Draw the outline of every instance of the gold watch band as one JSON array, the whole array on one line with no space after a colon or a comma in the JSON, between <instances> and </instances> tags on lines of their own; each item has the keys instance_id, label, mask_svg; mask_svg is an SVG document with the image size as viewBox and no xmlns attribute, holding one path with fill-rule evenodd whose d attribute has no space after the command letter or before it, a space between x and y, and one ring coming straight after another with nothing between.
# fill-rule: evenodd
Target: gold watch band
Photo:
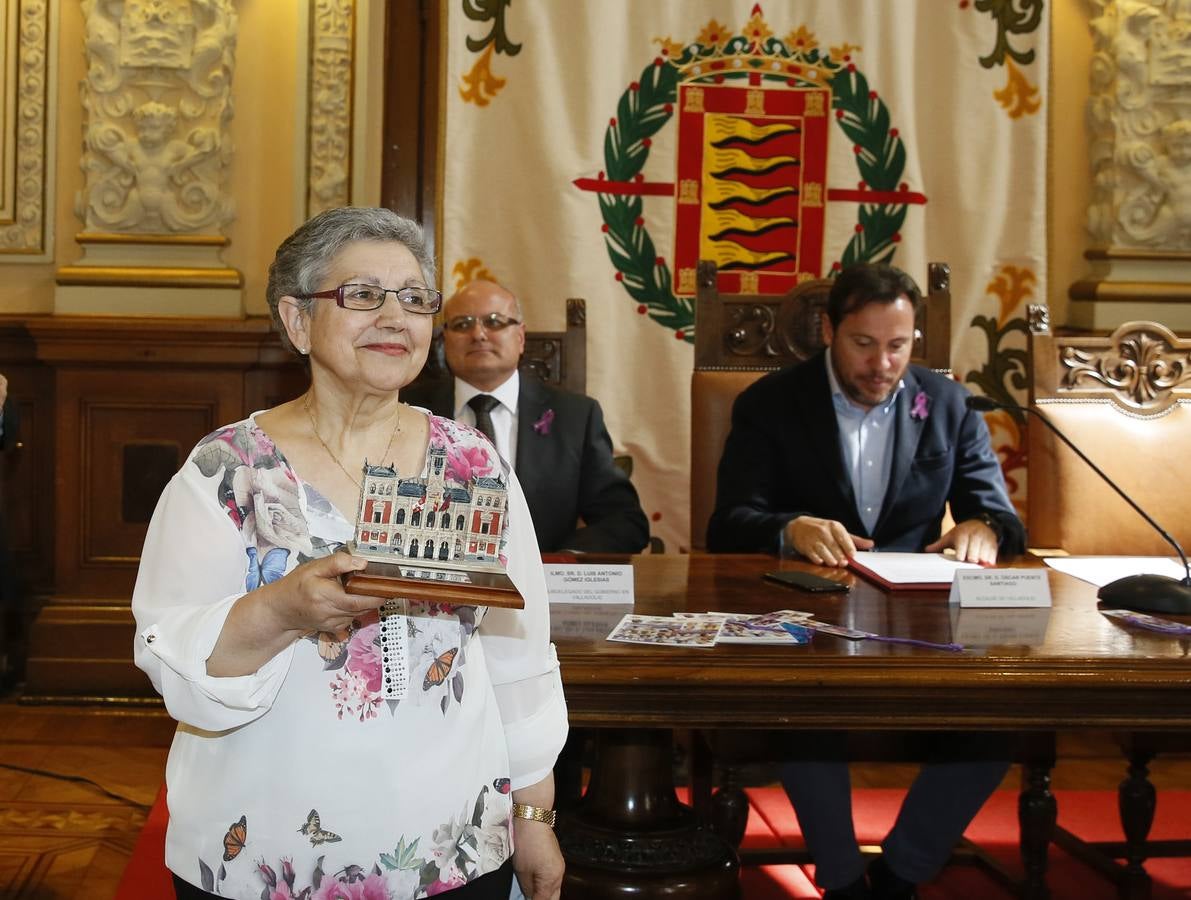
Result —
<instances>
[{"instance_id":1,"label":"gold watch band","mask_svg":"<svg viewBox=\"0 0 1191 900\"><path fill-rule=\"evenodd\" d=\"M514 817L535 821L542 822L553 828L556 822L557 814L556 810L533 806L514 802L512 806L512 813Z\"/></svg>"}]
</instances>

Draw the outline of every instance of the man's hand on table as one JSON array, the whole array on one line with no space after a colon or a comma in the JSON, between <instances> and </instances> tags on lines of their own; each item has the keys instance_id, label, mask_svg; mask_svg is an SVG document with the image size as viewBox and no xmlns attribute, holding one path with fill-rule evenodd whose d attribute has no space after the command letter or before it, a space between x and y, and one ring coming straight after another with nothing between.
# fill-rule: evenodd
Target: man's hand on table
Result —
<instances>
[{"instance_id":1,"label":"man's hand on table","mask_svg":"<svg viewBox=\"0 0 1191 900\"><path fill-rule=\"evenodd\" d=\"M990 565L995 564L998 551L998 537L990 526L979 518L967 520L958 524L941 536L939 540L924 548L925 552L939 552L948 548L954 549L956 561L978 563Z\"/></svg>"},{"instance_id":2,"label":"man's hand on table","mask_svg":"<svg viewBox=\"0 0 1191 900\"><path fill-rule=\"evenodd\" d=\"M869 550L875 545L871 539L849 534L844 525L837 521L806 516L800 516L787 523L782 536L783 546L794 548L800 556L815 564L839 567L845 567L858 550Z\"/></svg>"}]
</instances>

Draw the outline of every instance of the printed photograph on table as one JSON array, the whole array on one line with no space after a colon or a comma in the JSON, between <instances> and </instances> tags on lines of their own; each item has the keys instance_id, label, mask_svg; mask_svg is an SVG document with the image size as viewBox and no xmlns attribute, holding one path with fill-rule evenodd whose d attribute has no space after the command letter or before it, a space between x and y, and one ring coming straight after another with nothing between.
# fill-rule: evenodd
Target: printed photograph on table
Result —
<instances>
[{"instance_id":1,"label":"printed photograph on table","mask_svg":"<svg viewBox=\"0 0 1191 900\"><path fill-rule=\"evenodd\" d=\"M659 616L647 616L630 614L624 616L608 636L607 640L624 642L709 648L714 646L722 625L722 620L717 618L682 619Z\"/></svg>"},{"instance_id":2,"label":"printed photograph on table","mask_svg":"<svg viewBox=\"0 0 1191 900\"><path fill-rule=\"evenodd\" d=\"M752 615L714 612L703 613L675 612L675 618L717 620L723 623L716 643L768 644L785 645L810 643L813 631L802 626L792 631L783 628L784 624L800 626L811 618L811 613L789 610L781 610L769 613Z\"/></svg>"}]
</instances>

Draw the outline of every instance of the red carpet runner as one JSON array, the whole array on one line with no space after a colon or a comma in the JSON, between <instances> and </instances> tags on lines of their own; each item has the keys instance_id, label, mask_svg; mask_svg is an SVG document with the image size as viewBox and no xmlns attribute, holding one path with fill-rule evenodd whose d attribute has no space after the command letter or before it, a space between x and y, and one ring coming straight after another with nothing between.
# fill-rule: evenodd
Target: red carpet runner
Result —
<instances>
[{"instance_id":1,"label":"red carpet runner","mask_svg":"<svg viewBox=\"0 0 1191 900\"><path fill-rule=\"evenodd\" d=\"M1004 790L995 793L965 834L1017 876L1022 874L1018 849L1017 792ZM1122 840L1114 791L1057 791L1060 824L1086 840ZM752 810L744 843L746 847L801 846L801 836L790 806L781 788L749 789ZM1116 890L1110 882L1056 847L1050 847L1048 881L1054 900L1116 900ZM769 866L745 869L742 878L745 900L786 900L790 898L816 898L820 895L810 879L814 867ZM976 865L951 865L933 882L920 888L921 900L1012 900L1013 896ZM854 814L860 843L877 844L891 826L905 791L868 789L854 792ZM1154 839L1187 838L1191 833L1191 791L1160 791L1156 818L1150 837ZM1152 900L1186 900L1191 897L1191 859L1150 860L1145 865L1154 881Z\"/></svg>"},{"instance_id":2,"label":"red carpet runner","mask_svg":"<svg viewBox=\"0 0 1191 900\"><path fill-rule=\"evenodd\" d=\"M162 863L167 819L163 790L159 795L122 878L115 900L173 900L171 883ZM1020 875L1016 791L998 791L970 827L966 835L1002 862L1012 872ZM1086 840L1121 840L1115 793L1106 791L1059 791L1059 823ZM801 840L794 815L780 788L749 789L752 807L744 847L800 846ZM783 900L820 897L809 876L814 872L797 866L747 867L742 876L744 900ZM1054 900L1116 900L1113 885L1057 848L1051 847L1049 881ZM923 900L1011 900L1012 896L976 866L953 865L920 891ZM871 789L856 791L854 805L858 836L862 843L877 843L890 827L905 791ZM1191 791L1164 791L1160 793L1152 839L1186 838L1191 832ZM1148 861L1147 869L1154 880L1153 900L1186 900L1191 897L1191 858Z\"/></svg>"}]
</instances>

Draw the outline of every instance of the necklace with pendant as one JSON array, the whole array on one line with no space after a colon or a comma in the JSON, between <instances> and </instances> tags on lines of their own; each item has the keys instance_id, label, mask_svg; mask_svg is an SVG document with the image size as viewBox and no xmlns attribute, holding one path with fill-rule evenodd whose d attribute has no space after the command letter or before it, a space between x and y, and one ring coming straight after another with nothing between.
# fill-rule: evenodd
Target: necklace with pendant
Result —
<instances>
[{"instance_id":1,"label":"necklace with pendant","mask_svg":"<svg viewBox=\"0 0 1191 900\"><path fill-rule=\"evenodd\" d=\"M309 394L304 399L303 406L311 424L314 435L326 452L350 481L362 490L362 484L357 478L353 477L319 434L317 424L310 407ZM396 435L400 431L401 411L401 406L397 405L396 422L380 461L382 465L388 457Z\"/></svg>"}]
</instances>

